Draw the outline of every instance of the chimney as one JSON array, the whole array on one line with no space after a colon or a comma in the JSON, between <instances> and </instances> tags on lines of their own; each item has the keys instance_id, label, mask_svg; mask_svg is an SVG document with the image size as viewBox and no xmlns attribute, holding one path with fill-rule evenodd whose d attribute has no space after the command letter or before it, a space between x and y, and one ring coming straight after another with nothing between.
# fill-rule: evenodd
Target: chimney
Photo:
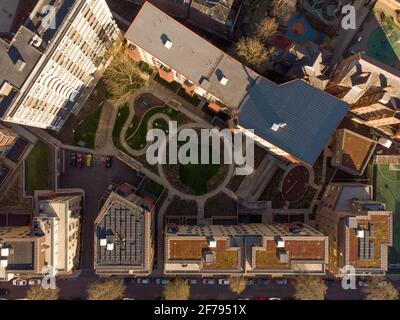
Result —
<instances>
[{"instance_id":1,"label":"chimney","mask_svg":"<svg viewBox=\"0 0 400 320\"><path fill-rule=\"evenodd\" d=\"M275 239L276 247L279 248L284 248L285 244L284 240L280 237L282 236L276 236Z\"/></svg>"}]
</instances>

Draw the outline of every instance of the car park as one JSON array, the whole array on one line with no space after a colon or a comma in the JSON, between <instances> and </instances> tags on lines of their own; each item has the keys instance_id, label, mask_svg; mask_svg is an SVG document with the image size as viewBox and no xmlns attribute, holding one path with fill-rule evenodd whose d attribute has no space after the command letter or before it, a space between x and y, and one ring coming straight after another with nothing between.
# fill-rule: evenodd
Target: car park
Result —
<instances>
[{"instance_id":1,"label":"car park","mask_svg":"<svg viewBox=\"0 0 400 320\"><path fill-rule=\"evenodd\" d=\"M213 279L203 279L203 282L202 280L203 285L213 285L215 284L215 280Z\"/></svg>"},{"instance_id":2,"label":"car park","mask_svg":"<svg viewBox=\"0 0 400 320\"><path fill-rule=\"evenodd\" d=\"M73 151L70 155L70 166L75 167L77 164L76 153L74 152Z\"/></svg>"},{"instance_id":3,"label":"car park","mask_svg":"<svg viewBox=\"0 0 400 320\"><path fill-rule=\"evenodd\" d=\"M0 289L0 296L5 296L9 295L9 290L7 289Z\"/></svg>"},{"instance_id":4,"label":"car park","mask_svg":"<svg viewBox=\"0 0 400 320\"><path fill-rule=\"evenodd\" d=\"M285 279L276 279L275 282L275 284L279 286L283 286L287 285L287 280Z\"/></svg>"},{"instance_id":5,"label":"car park","mask_svg":"<svg viewBox=\"0 0 400 320\"><path fill-rule=\"evenodd\" d=\"M78 154L77 157L77 167L82 168L84 165L84 156L82 154Z\"/></svg>"},{"instance_id":6,"label":"car park","mask_svg":"<svg viewBox=\"0 0 400 320\"><path fill-rule=\"evenodd\" d=\"M229 285L230 282L229 279L219 279L218 282L219 285Z\"/></svg>"},{"instance_id":7,"label":"car park","mask_svg":"<svg viewBox=\"0 0 400 320\"><path fill-rule=\"evenodd\" d=\"M27 281L22 279L14 279L12 282L13 285L16 286L25 286L27 285Z\"/></svg>"},{"instance_id":8,"label":"car park","mask_svg":"<svg viewBox=\"0 0 400 320\"><path fill-rule=\"evenodd\" d=\"M92 165L93 159L93 155L91 154L87 154L86 159L86 167L91 167Z\"/></svg>"},{"instance_id":9,"label":"car park","mask_svg":"<svg viewBox=\"0 0 400 320\"><path fill-rule=\"evenodd\" d=\"M28 285L41 285L42 281L41 279L29 279L28 281Z\"/></svg>"},{"instance_id":10,"label":"car park","mask_svg":"<svg viewBox=\"0 0 400 320\"><path fill-rule=\"evenodd\" d=\"M106 168L111 168L112 166L112 158L111 156L107 156L106 161L106 165L105 163Z\"/></svg>"},{"instance_id":11,"label":"car park","mask_svg":"<svg viewBox=\"0 0 400 320\"><path fill-rule=\"evenodd\" d=\"M146 285L150 283L150 280L147 278L138 278L137 280L137 284L139 284Z\"/></svg>"}]
</instances>

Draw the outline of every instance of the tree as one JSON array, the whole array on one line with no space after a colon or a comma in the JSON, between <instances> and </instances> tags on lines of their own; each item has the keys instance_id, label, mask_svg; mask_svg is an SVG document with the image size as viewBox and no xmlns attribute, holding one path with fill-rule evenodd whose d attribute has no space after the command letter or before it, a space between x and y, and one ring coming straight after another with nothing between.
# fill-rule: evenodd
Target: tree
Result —
<instances>
[{"instance_id":1,"label":"tree","mask_svg":"<svg viewBox=\"0 0 400 320\"><path fill-rule=\"evenodd\" d=\"M46 289L41 286L33 286L32 288L31 286L27 292L26 299L31 300L58 300L60 291L59 288L53 289Z\"/></svg>"},{"instance_id":2,"label":"tree","mask_svg":"<svg viewBox=\"0 0 400 320\"><path fill-rule=\"evenodd\" d=\"M278 19L278 21L282 24L286 24L289 19L294 12L295 8L288 4L287 0L272 0L270 6L271 4L271 14Z\"/></svg>"},{"instance_id":3,"label":"tree","mask_svg":"<svg viewBox=\"0 0 400 320\"><path fill-rule=\"evenodd\" d=\"M295 293L294 297L299 300L324 300L325 295L327 290L327 288L321 277L313 276L297 276L295 284Z\"/></svg>"},{"instance_id":4,"label":"tree","mask_svg":"<svg viewBox=\"0 0 400 320\"><path fill-rule=\"evenodd\" d=\"M102 80L103 80L107 88L107 90L110 94L110 99L118 99L125 95L133 92L143 86L144 82L140 76L140 72L137 63L125 53L126 46L119 44L114 45L107 54L113 57L113 58L110 64L104 73Z\"/></svg>"},{"instance_id":5,"label":"tree","mask_svg":"<svg viewBox=\"0 0 400 320\"><path fill-rule=\"evenodd\" d=\"M163 291L163 295L166 300L188 300L190 296L190 287L189 285L186 281L176 278L172 281L171 281L165 285L164 286Z\"/></svg>"},{"instance_id":6,"label":"tree","mask_svg":"<svg viewBox=\"0 0 400 320\"><path fill-rule=\"evenodd\" d=\"M367 301L368 300L398 300L399 298L398 292L393 286L390 282L385 281L381 278L377 277L375 277L370 281L369 281L367 286L363 288L363 292L366 296Z\"/></svg>"},{"instance_id":7,"label":"tree","mask_svg":"<svg viewBox=\"0 0 400 320\"><path fill-rule=\"evenodd\" d=\"M88 288L88 300L118 300L124 298L126 288L124 284L122 279L114 278L110 278L94 283L90 284Z\"/></svg>"},{"instance_id":8,"label":"tree","mask_svg":"<svg viewBox=\"0 0 400 320\"><path fill-rule=\"evenodd\" d=\"M264 42L268 40L276 33L278 29L278 25L275 19L276 18L269 18L267 17L262 20L258 26L256 31L256 35L258 39L262 42Z\"/></svg>"},{"instance_id":9,"label":"tree","mask_svg":"<svg viewBox=\"0 0 400 320\"><path fill-rule=\"evenodd\" d=\"M238 294L242 293L245 289L246 287L246 283L243 277L231 277L230 280L229 287L231 291Z\"/></svg>"},{"instance_id":10,"label":"tree","mask_svg":"<svg viewBox=\"0 0 400 320\"><path fill-rule=\"evenodd\" d=\"M253 66L259 66L267 60L268 56L268 52L261 42L257 38L253 37L251 38L242 38L236 43L235 47L235 51L238 57L245 63L249 64Z\"/></svg>"}]
</instances>

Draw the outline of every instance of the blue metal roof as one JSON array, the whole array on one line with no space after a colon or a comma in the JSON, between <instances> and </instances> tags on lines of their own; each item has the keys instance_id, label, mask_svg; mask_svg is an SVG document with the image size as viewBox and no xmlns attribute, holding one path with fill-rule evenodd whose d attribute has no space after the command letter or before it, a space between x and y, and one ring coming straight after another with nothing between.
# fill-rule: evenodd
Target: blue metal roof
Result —
<instances>
[{"instance_id":1,"label":"blue metal roof","mask_svg":"<svg viewBox=\"0 0 400 320\"><path fill-rule=\"evenodd\" d=\"M307 164L313 165L331 136L349 109L349 105L326 93L313 87L302 80L296 80L280 85L274 83L266 79L259 77L249 90L240 107L238 117L239 125L247 129L254 129L255 134ZM284 123L287 125L275 131L271 129L274 123Z\"/></svg>"}]
</instances>

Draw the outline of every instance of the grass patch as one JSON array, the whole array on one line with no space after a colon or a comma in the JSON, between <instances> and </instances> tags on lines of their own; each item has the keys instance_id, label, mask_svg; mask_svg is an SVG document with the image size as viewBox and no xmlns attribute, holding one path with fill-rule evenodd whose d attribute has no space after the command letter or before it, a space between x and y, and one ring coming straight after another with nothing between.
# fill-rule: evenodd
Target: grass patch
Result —
<instances>
[{"instance_id":1,"label":"grass patch","mask_svg":"<svg viewBox=\"0 0 400 320\"><path fill-rule=\"evenodd\" d=\"M150 75L154 74L153 73L153 69L150 66L150 65L143 61L141 61L137 63L138 68L142 71Z\"/></svg>"},{"instance_id":2,"label":"grass patch","mask_svg":"<svg viewBox=\"0 0 400 320\"><path fill-rule=\"evenodd\" d=\"M199 195L207 193L208 189L207 183L213 176L217 174L220 164L211 164L212 149L209 154L210 154L210 159L209 164L195 164L179 165L179 177L182 183L191 187L195 194ZM201 144L199 147L199 159L201 154Z\"/></svg>"},{"instance_id":3,"label":"grass patch","mask_svg":"<svg viewBox=\"0 0 400 320\"><path fill-rule=\"evenodd\" d=\"M169 127L168 122L165 120L161 118L157 119L153 122L153 128L157 128L162 130L166 133L168 133Z\"/></svg>"},{"instance_id":4,"label":"grass patch","mask_svg":"<svg viewBox=\"0 0 400 320\"><path fill-rule=\"evenodd\" d=\"M120 142L120 134L123 127L129 115L129 107L127 103L123 104L125 105L120 106L116 120L114 124L113 133L112 132L113 138L113 142L116 147L121 150L123 149Z\"/></svg>"},{"instance_id":5,"label":"grass patch","mask_svg":"<svg viewBox=\"0 0 400 320\"><path fill-rule=\"evenodd\" d=\"M49 146L43 142L39 140L36 144L27 158L25 162L25 172L26 190L27 194L33 196L35 190L44 190L49 189L50 185L49 180L49 165L51 164Z\"/></svg>"},{"instance_id":6,"label":"grass patch","mask_svg":"<svg viewBox=\"0 0 400 320\"><path fill-rule=\"evenodd\" d=\"M391 263L396 263L400 258L400 193L398 192L400 189L400 171L393 171L389 170L389 165L375 165L374 170L376 194L376 198L377 200L385 203L387 210L391 210L393 213L393 247L390 248L389 259Z\"/></svg>"},{"instance_id":7,"label":"grass patch","mask_svg":"<svg viewBox=\"0 0 400 320\"><path fill-rule=\"evenodd\" d=\"M81 122L75 130L74 135L74 144L78 146L89 148L93 148L94 146L96 133L98 126L102 110L102 106L90 114L83 120Z\"/></svg>"},{"instance_id":8,"label":"grass patch","mask_svg":"<svg viewBox=\"0 0 400 320\"><path fill-rule=\"evenodd\" d=\"M140 121L140 118L136 115L134 115L134 116L131 123L128 128L126 134L125 139L129 138L136 130L139 125Z\"/></svg>"},{"instance_id":9,"label":"grass patch","mask_svg":"<svg viewBox=\"0 0 400 320\"><path fill-rule=\"evenodd\" d=\"M146 112L141 121L135 133L128 138L127 142L132 149L139 150L146 146L147 143L146 138L148 126L148 122L152 116L158 113L162 113L168 115L172 121L178 121L178 116L179 112L167 106L165 107L157 107L153 108Z\"/></svg>"},{"instance_id":10,"label":"grass patch","mask_svg":"<svg viewBox=\"0 0 400 320\"><path fill-rule=\"evenodd\" d=\"M150 179L146 179L141 185L139 190L138 191L139 194L145 194L146 192L151 194L155 196L155 197L159 197L163 191L164 189L164 187L156 182Z\"/></svg>"}]
</instances>

